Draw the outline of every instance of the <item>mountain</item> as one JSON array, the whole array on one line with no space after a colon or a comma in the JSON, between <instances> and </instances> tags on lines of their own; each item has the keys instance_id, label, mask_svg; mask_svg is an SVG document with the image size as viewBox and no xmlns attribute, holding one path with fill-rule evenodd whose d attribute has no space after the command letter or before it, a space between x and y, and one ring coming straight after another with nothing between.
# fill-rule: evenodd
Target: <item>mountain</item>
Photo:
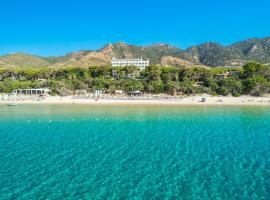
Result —
<instances>
[{"instance_id":1,"label":"mountain","mask_svg":"<svg viewBox=\"0 0 270 200\"><path fill-rule=\"evenodd\" d=\"M2 56L0 56L0 67L10 68L15 67L40 67L49 66L52 64L45 59L41 57L28 54L21 53L17 53L15 54L10 54Z\"/></svg>"},{"instance_id":2,"label":"mountain","mask_svg":"<svg viewBox=\"0 0 270 200\"><path fill-rule=\"evenodd\" d=\"M247 60L255 60L262 63L270 63L270 37L265 37L267 38L255 39L251 39L233 44L231 47L235 48L241 51L245 56Z\"/></svg>"},{"instance_id":3,"label":"mountain","mask_svg":"<svg viewBox=\"0 0 270 200\"><path fill-rule=\"evenodd\" d=\"M161 58L160 65L163 66L170 66L181 67L186 68L199 66L202 67L207 67L197 63L196 62L192 62L187 60L176 57L170 56L164 56Z\"/></svg>"},{"instance_id":4,"label":"mountain","mask_svg":"<svg viewBox=\"0 0 270 200\"><path fill-rule=\"evenodd\" d=\"M211 67L228 66L232 67L237 66L241 66L248 61L253 60L263 63L270 63L270 36L265 38L256 38L250 39L233 44L228 46L224 46L217 43L211 42L206 43L199 45L191 47L181 53L178 57L183 58L181 59L187 60L194 63L201 64Z\"/></svg>"},{"instance_id":5,"label":"mountain","mask_svg":"<svg viewBox=\"0 0 270 200\"><path fill-rule=\"evenodd\" d=\"M113 44L110 44L102 48L100 51L109 55L110 58L114 57L119 58L138 58L149 59L151 64L160 64L161 58L164 56L176 56L182 52L182 50L173 46L171 46L167 44L155 44L150 46L142 47L144 46L139 46L131 45L121 42Z\"/></svg>"},{"instance_id":6,"label":"mountain","mask_svg":"<svg viewBox=\"0 0 270 200\"><path fill-rule=\"evenodd\" d=\"M185 51L180 54L179 57L185 60L187 60L194 63L201 64L212 67L227 66L238 66L243 64L246 60L245 55L238 49L231 46L224 46L217 43L209 42L207 43L195 46L189 48Z\"/></svg>"},{"instance_id":7,"label":"mountain","mask_svg":"<svg viewBox=\"0 0 270 200\"><path fill-rule=\"evenodd\" d=\"M149 59L151 64L157 64L165 66L170 65L184 67L198 66L219 67L227 66L234 67L241 66L251 59L262 63L269 64L270 62L270 37L265 38L255 38L235 43L231 45L225 46L217 43L211 42L206 43L190 47L185 50L180 49L174 46L167 44L156 44L148 46L140 46L132 45L121 42L106 45L102 48L95 51L89 50L74 52L61 56L41 57L22 53L10 54L4 56L0 56L0 67L39 67L48 66L52 67L71 66L85 67L92 66L110 65L111 60L113 57L118 58L138 58Z\"/></svg>"},{"instance_id":8,"label":"mountain","mask_svg":"<svg viewBox=\"0 0 270 200\"><path fill-rule=\"evenodd\" d=\"M100 49L96 51L84 51L74 52L61 57L48 57L46 60L55 66L81 66L85 67L95 65L99 66L102 65L110 65L111 61L113 57L118 58L138 58L149 59L151 64L160 64L163 56L176 56L180 54L182 50L173 46L166 44L157 44L145 47L141 46L130 45L123 42L117 42L119 43L109 44Z\"/></svg>"},{"instance_id":9,"label":"mountain","mask_svg":"<svg viewBox=\"0 0 270 200\"><path fill-rule=\"evenodd\" d=\"M111 60L109 56L106 54L101 52L91 51L78 51L80 52L76 52L70 53L64 56L54 57L50 57L46 58L52 65L56 67L65 66L77 66L81 67L94 66L109 65Z\"/></svg>"}]
</instances>

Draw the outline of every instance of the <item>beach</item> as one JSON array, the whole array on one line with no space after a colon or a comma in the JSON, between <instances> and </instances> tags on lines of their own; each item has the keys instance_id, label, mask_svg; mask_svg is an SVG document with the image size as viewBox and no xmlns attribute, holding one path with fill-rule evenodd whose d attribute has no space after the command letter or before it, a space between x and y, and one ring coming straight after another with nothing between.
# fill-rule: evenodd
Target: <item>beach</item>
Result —
<instances>
[{"instance_id":1,"label":"beach","mask_svg":"<svg viewBox=\"0 0 270 200\"><path fill-rule=\"evenodd\" d=\"M89 104L93 105L100 104L116 104L147 105L147 104L152 105L259 105L270 105L270 96L263 97L243 96L238 97L226 96L216 96L202 95L200 96L190 96L176 97L172 96L162 97L158 97L154 96L150 97L124 97L106 96L98 98L91 97L87 96L67 96L63 97L59 96L37 97L22 96L18 96L10 98L1 98L0 104L16 103L17 104Z\"/></svg>"}]
</instances>

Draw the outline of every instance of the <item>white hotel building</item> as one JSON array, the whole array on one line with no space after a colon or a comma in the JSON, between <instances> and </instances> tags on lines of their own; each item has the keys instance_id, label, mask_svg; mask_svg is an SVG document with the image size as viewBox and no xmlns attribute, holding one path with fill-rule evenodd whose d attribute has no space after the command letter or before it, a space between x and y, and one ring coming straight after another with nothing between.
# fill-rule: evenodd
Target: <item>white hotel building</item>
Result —
<instances>
[{"instance_id":1,"label":"white hotel building","mask_svg":"<svg viewBox=\"0 0 270 200\"><path fill-rule=\"evenodd\" d=\"M144 70L145 68L145 67L149 66L149 59L147 60L143 60L142 58L138 59L119 59L113 58L111 63L113 67L122 66L135 66L140 68L140 70Z\"/></svg>"}]
</instances>

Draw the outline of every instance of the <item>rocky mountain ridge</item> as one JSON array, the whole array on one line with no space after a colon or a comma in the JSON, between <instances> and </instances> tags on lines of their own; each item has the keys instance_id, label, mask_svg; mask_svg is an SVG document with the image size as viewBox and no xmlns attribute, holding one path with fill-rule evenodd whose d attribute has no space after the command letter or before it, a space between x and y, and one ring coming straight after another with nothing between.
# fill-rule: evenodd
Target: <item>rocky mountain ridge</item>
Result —
<instances>
[{"instance_id":1,"label":"rocky mountain ridge","mask_svg":"<svg viewBox=\"0 0 270 200\"><path fill-rule=\"evenodd\" d=\"M52 67L71 66L76 66L81 67L109 65L113 57L120 58L138 58L149 59L151 64L156 64L165 66L170 65L182 67L200 66L215 67L225 67L223 66L234 67L241 66L249 60L254 60L265 64L270 63L270 37L258 38L250 39L232 44L232 45L225 46L214 42L209 42L191 47L184 50L168 44L161 43L148 46L139 46L127 44L123 42L111 43L106 45L100 49L95 51L90 50L73 52L63 56L58 56L44 57L21 53L4 55L5 56L0 56L0 67L4 68L17 67L41 67L48 66Z\"/></svg>"}]
</instances>

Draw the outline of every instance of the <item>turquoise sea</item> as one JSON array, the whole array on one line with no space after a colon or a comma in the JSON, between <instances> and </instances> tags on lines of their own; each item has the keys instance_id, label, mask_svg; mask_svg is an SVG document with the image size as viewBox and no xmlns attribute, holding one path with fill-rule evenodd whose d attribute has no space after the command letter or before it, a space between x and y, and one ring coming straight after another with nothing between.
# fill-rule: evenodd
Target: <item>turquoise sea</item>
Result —
<instances>
[{"instance_id":1,"label":"turquoise sea","mask_svg":"<svg viewBox=\"0 0 270 200\"><path fill-rule=\"evenodd\" d=\"M27 200L38 199L184 199L270 199L270 107L206 106L118 106L111 105L101 106L78 105L19 105L14 107L0 106L0 200L23 199Z\"/></svg>"}]
</instances>

